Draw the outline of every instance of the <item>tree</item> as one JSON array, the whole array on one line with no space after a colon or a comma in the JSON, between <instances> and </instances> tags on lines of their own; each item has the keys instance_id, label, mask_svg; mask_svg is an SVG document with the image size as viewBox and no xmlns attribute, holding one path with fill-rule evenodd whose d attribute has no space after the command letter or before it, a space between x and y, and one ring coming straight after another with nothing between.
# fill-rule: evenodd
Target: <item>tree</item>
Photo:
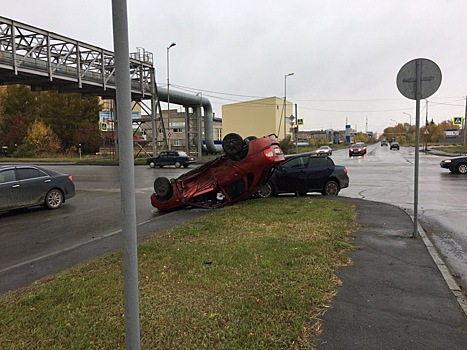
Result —
<instances>
[{"instance_id":1,"label":"tree","mask_svg":"<svg viewBox=\"0 0 467 350\"><path fill-rule=\"evenodd\" d=\"M101 141L99 128L97 123L93 122L86 122L80 124L78 128L74 131L73 136L73 141L75 145L81 145L81 149L83 154L94 154L98 152Z\"/></svg>"},{"instance_id":2,"label":"tree","mask_svg":"<svg viewBox=\"0 0 467 350\"><path fill-rule=\"evenodd\" d=\"M2 146L7 146L11 149L19 145L21 145L22 141L27 134L27 119L20 111L18 113L4 117L1 125L0 126L0 142Z\"/></svg>"},{"instance_id":3,"label":"tree","mask_svg":"<svg viewBox=\"0 0 467 350\"><path fill-rule=\"evenodd\" d=\"M368 142L368 138L367 134L366 134L362 132L359 132L354 135L354 142L362 142L366 143Z\"/></svg>"},{"instance_id":4,"label":"tree","mask_svg":"<svg viewBox=\"0 0 467 350\"><path fill-rule=\"evenodd\" d=\"M20 85L13 85L7 87L6 92L3 98L2 105L2 116L11 116L20 113L29 118L28 122L33 120L38 108L38 104L37 93L32 92L28 86Z\"/></svg>"},{"instance_id":5,"label":"tree","mask_svg":"<svg viewBox=\"0 0 467 350\"><path fill-rule=\"evenodd\" d=\"M60 140L57 136L53 131L50 126L46 125L43 121L36 119L30 126L28 129L26 138L23 142L32 149L37 156L43 156L48 155L51 153L57 153L61 148Z\"/></svg>"},{"instance_id":6,"label":"tree","mask_svg":"<svg viewBox=\"0 0 467 350\"><path fill-rule=\"evenodd\" d=\"M291 135L285 135L287 136L283 139L279 141L279 145L282 150L285 153L283 154L288 154L292 149L294 145Z\"/></svg>"},{"instance_id":7,"label":"tree","mask_svg":"<svg viewBox=\"0 0 467 350\"><path fill-rule=\"evenodd\" d=\"M33 92L28 87L19 85L14 85L12 86L8 86L4 91L2 89L0 111L0 141L2 146L7 145L12 149L12 147L20 145L27 132L27 127L33 119L37 108L37 101Z\"/></svg>"},{"instance_id":8,"label":"tree","mask_svg":"<svg viewBox=\"0 0 467 350\"><path fill-rule=\"evenodd\" d=\"M98 130L99 111L100 111L99 99L96 97L83 97L79 94L75 93L71 94L62 94L52 91L46 91L40 93L39 100L40 107L39 114L41 118L46 124L50 126L59 138L64 149L68 149L77 145L75 134L85 131L91 131L85 138L92 143L100 142ZM95 127L93 129L89 128L89 123L93 123Z\"/></svg>"}]
</instances>

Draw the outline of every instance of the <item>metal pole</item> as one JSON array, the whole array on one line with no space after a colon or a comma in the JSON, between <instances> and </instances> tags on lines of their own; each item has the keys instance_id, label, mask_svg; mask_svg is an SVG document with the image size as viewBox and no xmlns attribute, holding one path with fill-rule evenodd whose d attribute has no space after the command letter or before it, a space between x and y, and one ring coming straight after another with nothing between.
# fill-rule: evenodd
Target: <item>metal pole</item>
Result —
<instances>
[{"instance_id":1,"label":"metal pole","mask_svg":"<svg viewBox=\"0 0 467 350\"><path fill-rule=\"evenodd\" d=\"M284 92L284 98L283 109L283 113L284 131L284 140L286 137L286 117L287 113L286 110L287 104L286 106L287 84L287 76L289 75L285 75Z\"/></svg>"},{"instance_id":2,"label":"metal pole","mask_svg":"<svg viewBox=\"0 0 467 350\"><path fill-rule=\"evenodd\" d=\"M139 305L138 282L137 241L136 218L135 191L134 161L133 156L133 142L131 112L131 91L128 34L127 0L112 0L113 35L115 54L116 85L117 115L120 162L119 160L121 200L123 247L124 293L124 307L126 342L126 349L139 350L140 345Z\"/></svg>"},{"instance_id":3,"label":"metal pole","mask_svg":"<svg viewBox=\"0 0 467 350\"><path fill-rule=\"evenodd\" d=\"M284 140L286 137L286 118L287 112L286 108L287 106L286 102L287 90L287 86L286 81L287 83L287 77L290 76L294 75L294 73L290 73L285 75L284 92L284 97L283 112L284 130Z\"/></svg>"},{"instance_id":4,"label":"metal pole","mask_svg":"<svg viewBox=\"0 0 467 350\"><path fill-rule=\"evenodd\" d=\"M464 155L466 152L466 128L467 110L467 95L466 97L466 102L464 118L463 131L463 149Z\"/></svg>"},{"instance_id":5,"label":"metal pole","mask_svg":"<svg viewBox=\"0 0 467 350\"><path fill-rule=\"evenodd\" d=\"M417 59L416 62L416 129L415 152L415 160L414 183L414 220L413 233L412 237L415 238L419 237L418 230L418 196L419 174L419 151L420 129L420 107L421 85L421 61Z\"/></svg>"},{"instance_id":6,"label":"metal pole","mask_svg":"<svg viewBox=\"0 0 467 350\"><path fill-rule=\"evenodd\" d=\"M428 132L427 134L428 128L428 101L426 98L426 113L425 130L424 134L425 136L425 153L427 153L427 144Z\"/></svg>"},{"instance_id":7,"label":"metal pole","mask_svg":"<svg viewBox=\"0 0 467 350\"><path fill-rule=\"evenodd\" d=\"M153 67L151 70L151 92L152 90L151 99L151 117L152 139L151 141L152 145L152 152L153 152L152 156L155 157L157 154L157 141L158 131L156 121L157 106L156 99L156 89L155 74L155 70Z\"/></svg>"},{"instance_id":8,"label":"metal pole","mask_svg":"<svg viewBox=\"0 0 467 350\"><path fill-rule=\"evenodd\" d=\"M411 122L411 114L404 112L401 113L405 114L409 116L409 123L408 134L410 134ZM411 136L408 136L409 148L410 146L410 140Z\"/></svg>"},{"instance_id":9,"label":"metal pole","mask_svg":"<svg viewBox=\"0 0 467 350\"><path fill-rule=\"evenodd\" d=\"M167 121L169 133L171 133L170 128L170 95L169 91L170 87L169 76L169 49L177 44L174 41L172 44L167 47ZM168 141L168 148L170 151L171 147L170 137L167 137Z\"/></svg>"},{"instance_id":10,"label":"metal pole","mask_svg":"<svg viewBox=\"0 0 467 350\"><path fill-rule=\"evenodd\" d=\"M296 154L298 154L298 132L299 128L298 121L298 111L297 104L295 104L295 116L296 130L295 136L296 148Z\"/></svg>"}]
</instances>

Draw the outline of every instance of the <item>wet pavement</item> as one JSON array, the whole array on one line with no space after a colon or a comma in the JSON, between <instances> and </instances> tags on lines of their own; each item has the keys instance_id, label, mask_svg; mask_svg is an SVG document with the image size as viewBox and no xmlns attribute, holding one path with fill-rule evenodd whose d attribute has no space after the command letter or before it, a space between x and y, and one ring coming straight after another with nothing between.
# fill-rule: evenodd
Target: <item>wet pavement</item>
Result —
<instances>
[{"instance_id":1,"label":"wet pavement","mask_svg":"<svg viewBox=\"0 0 467 350\"><path fill-rule=\"evenodd\" d=\"M352 260L352 266L338 269L337 274L342 283L329 309L323 317L322 334L316 342L317 349L467 349L467 302L461 293L454 294L457 287L449 275L443 276L441 270L447 271L440 259L433 258L430 252L436 253L427 238L412 239L413 223L409 215L403 210L395 206L364 200L341 198L357 205L357 222L361 225L353 243L360 248L348 254ZM434 263L436 259L440 265Z\"/></svg>"},{"instance_id":2,"label":"wet pavement","mask_svg":"<svg viewBox=\"0 0 467 350\"><path fill-rule=\"evenodd\" d=\"M467 212L465 208L465 193L467 193L467 175L453 174L439 166L440 161L450 155L437 156L430 153L420 153L419 173L418 220L441 254L442 258L449 266L458 283L466 287L467 283ZM368 152L364 157L348 157L347 153L339 151L333 153L333 160L338 164L346 166L349 170L350 184L348 188L341 191L339 196L363 199L396 205L413 216L414 210L414 148L401 147L400 151L389 150L388 147L383 147L378 144L369 145Z\"/></svg>"}]
</instances>

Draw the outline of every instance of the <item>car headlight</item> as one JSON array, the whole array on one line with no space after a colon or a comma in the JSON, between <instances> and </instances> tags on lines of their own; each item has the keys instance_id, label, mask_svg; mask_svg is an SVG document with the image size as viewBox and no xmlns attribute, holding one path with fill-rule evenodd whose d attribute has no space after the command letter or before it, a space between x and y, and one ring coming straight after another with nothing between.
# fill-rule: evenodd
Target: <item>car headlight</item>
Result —
<instances>
[{"instance_id":1,"label":"car headlight","mask_svg":"<svg viewBox=\"0 0 467 350\"><path fill-rule=\"evenodd\" d=\"M451 160L444 160L443 163L451 163Z\"/></svg>"}]
</instances>

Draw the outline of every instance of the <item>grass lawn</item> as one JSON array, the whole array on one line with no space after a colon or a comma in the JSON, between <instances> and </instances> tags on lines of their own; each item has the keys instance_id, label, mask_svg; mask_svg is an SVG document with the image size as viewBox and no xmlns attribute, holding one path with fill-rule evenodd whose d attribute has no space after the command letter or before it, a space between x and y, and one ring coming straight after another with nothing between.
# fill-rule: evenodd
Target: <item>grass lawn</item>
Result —
<instances>
[{"instance_id":1,"label":"grass lawn","mask_svg":"<svg viewBox=\"0 0 467 350\"><path fill-rule=\"evenodd\" d=\"M197 221L178 226L139 245L139 272L141 349L314 349L313 341L320 330L320 317L329 305L339 283L334 274L335 269L350 263L345 251L352 250L351 237L356 228L354 208L351 204L318 196L249 200L236 205L212 211ZM80 265L57 275L37 282L25 289L9 293L0 298L0 349L125 349L123 301L122 253L116 252Z\"/></svg>"},{"instance_id":2,"label":"grass lawn","mask_svg":"<svg viewBox=\"0 0 467 350\"><path fill-rule=\"evenodd\" d=\"M463 145L450 145L446 146L441 146L431 147L448 153L459 154L459 155L466 154L466 150L464 149Z\"/></svg>"}]
</instances>

